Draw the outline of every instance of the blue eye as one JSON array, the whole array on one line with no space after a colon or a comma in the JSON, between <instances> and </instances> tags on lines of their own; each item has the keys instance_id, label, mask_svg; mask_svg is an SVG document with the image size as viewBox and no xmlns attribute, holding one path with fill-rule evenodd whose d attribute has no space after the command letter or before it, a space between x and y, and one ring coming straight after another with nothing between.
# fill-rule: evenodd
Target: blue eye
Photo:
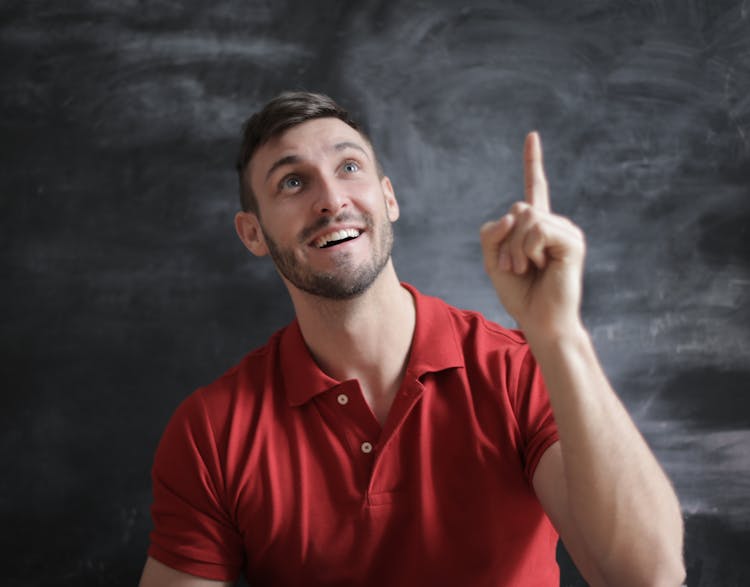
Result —
<instances>
[{"instance_id":1,"label":"blue eye","mask_svg":"<svg viewBox=\"0 0 750 587\"><path fill-rule=\"evenodd\" d=\"M354 173L358 171L360 169L358 164L356 162L352 161L347 161L343 166L344 171L347 173Z\"/></svg>"},{"instance_id":2,"label":"blue eye","mask_svg":"<svg viewBox=\"0 0 750 587\"><path fill-rule=\"evenodd\" d=\"M290 175L281 180L280 189L293 190L299 189L302 185L302 181L299 177L294 175Z\"/></svg>"}]
</instances>

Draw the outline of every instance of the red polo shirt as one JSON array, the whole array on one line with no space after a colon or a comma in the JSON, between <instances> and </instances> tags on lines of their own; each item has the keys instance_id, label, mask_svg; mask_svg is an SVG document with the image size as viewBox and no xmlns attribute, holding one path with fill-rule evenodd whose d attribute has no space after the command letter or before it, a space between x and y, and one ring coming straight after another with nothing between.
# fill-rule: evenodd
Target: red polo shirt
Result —
<instances>
[{"instance_id":1,"label":"red polo shirt","mask_svg":"<svg viewBox=\"0 0 750 587\"><path fill-rule=\"evenodd\" d=\"M356 380L336 381L323 373L309 355L296 320L218 380L188 397L175 412L158 447L153 470L153 526L149 555L174 569L210 579L235 580L243 569L251 586L334 585L413 586L417 585L518 586L559 585L559 574L555 560L556 534L536 498L530 481L541 454L558 438L542 377L522 337L471 312L458 310L406 286L416 299L416 330L404 380L382 428L370 410Z\"/></svg>"}]
</instances>

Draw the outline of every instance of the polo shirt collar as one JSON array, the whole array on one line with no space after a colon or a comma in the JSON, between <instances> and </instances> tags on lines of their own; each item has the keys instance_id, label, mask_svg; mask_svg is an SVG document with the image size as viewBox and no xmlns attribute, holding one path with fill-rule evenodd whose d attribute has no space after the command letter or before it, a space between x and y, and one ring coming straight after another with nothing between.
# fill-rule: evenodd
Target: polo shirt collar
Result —
<instances>
[{"instance_id":1,"label":"polo shirt collar","mask_svg":"<svg viewBox=\"0 0 750 587\"><path fill-rule=\"evenodd\" d=\"M281 375L289 404L296 407L305 403L313 397L337 385L339 382L323 372L313 358L305 342L297 318L283 330L280 342L280 359Z\"/></svg>"},{"instance_id":2,"label":"polo shirt collar","mask_svg":"<svg viewBox=\"0 0 750 587\"><path fill-rule=\"evenodd\" d=\"M416 325L406 372L416 379L423 374L463 366L464 362L456 332L449 313L449 308L442 300L422 294L411 285L401 283L414 297L416 312ZM281 374L288 401L292 406L302 405L317 395L326 391L341 383L324 373L313 359L306 345L297 318L282 333L280 343L280 360Z\"/></svg>"},{"instance_id":3,"label":"polo shirt collar","mask_svg":"<svg viewBox=\"0 0 750 587\"><path fill-rule=\"evenodd\" d=\"M464 361L454 324L451 318L449 306L443 301L435 297L423 295L415 288L409 284L401 283L414 296L416 311L416 323L414 336L407 365L407 371L417 378L426 373L442 371L446 369L464 366Z\"/></svg>"}]
</instances>

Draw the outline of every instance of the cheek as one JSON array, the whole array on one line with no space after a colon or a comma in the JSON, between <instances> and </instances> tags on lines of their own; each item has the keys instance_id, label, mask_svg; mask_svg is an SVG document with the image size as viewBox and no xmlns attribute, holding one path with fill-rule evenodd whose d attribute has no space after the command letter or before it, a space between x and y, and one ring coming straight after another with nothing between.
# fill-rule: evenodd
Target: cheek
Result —
<instances>
[{"instance_id":1,"label":"cheek","mask_svg":"<svg viewBox=\"0 0 750 587\"><path fill-rule=\"evenodd\" d=\"M291 211L282 211L282 213L274 214L272 218L264 218L264 227L268 236L279 242L283 242L287 243L293 240L295 240L301 229L301 225L294 220L300 216Z\"/></svg>"}]
</instances>

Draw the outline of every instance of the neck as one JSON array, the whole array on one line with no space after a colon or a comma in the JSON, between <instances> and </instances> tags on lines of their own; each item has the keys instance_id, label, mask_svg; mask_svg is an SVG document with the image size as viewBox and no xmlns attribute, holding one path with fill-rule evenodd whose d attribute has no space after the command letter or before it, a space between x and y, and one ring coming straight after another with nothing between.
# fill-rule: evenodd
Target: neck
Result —
<instances>
[{"instance_id":1,"label":"neck","mask_svg":"<svg viewBox=\"0 0 750 587\"><path fill-rule=\"evenodd\" d=\"M404 374L415 326L415 311L413 297L400 284L390 260L373 284L361 295L349 300L330 300L310 295L290 287L290 292L303 337L313 357L324 372L336 380L358 379L368 402L379 419L383 420L392 399L399 387Z\"/></svg>"}]
</instances>

